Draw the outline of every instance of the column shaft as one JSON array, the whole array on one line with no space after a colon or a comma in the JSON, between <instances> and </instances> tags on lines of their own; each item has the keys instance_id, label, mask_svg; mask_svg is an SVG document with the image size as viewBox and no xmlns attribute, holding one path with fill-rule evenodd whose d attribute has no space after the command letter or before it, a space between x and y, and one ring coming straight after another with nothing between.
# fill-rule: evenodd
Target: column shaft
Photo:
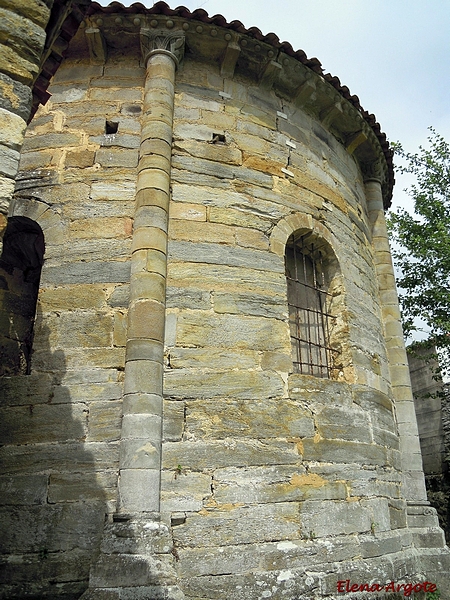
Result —
<instances>
[{"instance_id":1,"label":"column shaft","mask_svg":"<svg viewBox=\"0 0 450 600\"><path fill-rule=\"evenodd\" d=\"M145 85L142 124L141 149L138 168L136 204L133 236L127 347L126 354L122 433L120 455L119 512L130 513L159 511L161 447L162 441L162 399L167 253L167 240L174 99L174 87L176 62L169 52L152 53L148 59Z\"/></svg>"},{"instance_id":2,"label":"column shaft","mask_svg":"<svg viewBox=\"0 0 450 600\"><path fill-rule=\"evenodd\" d=\"M427 502L420 444L406 352L404 340L392 261L389 244L380 182L371 179L365 185L367 202L372 229L372 240L375 264L378 282L382 316L389 366L392 391L395 402L402 460L403 484L403 494L408 503L419 504Z\"/></svg>"}]
</instances>

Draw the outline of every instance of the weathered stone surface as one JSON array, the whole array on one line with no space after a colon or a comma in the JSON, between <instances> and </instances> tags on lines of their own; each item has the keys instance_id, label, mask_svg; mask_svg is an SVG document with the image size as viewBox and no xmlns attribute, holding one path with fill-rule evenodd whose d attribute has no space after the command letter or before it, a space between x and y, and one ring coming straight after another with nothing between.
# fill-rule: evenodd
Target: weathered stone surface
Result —
<instances>
[{"instance_id":1,"label":"weathered stone surface","mask_svg":"<svg viewBox=\"0 0 450 600\"><path fill-rule=\"evenodd\" d=\"M28 60L25 58L20 56L14 49L2 44L0 47L0 59L5 75L6 75L18 81L22 84L28 85L32 82L32 78L37 75L38 69L37 60Z\"/></svg>"},{"instance_id":2,"label":"weathered stone surface","mask_svg":"<svg viewBox=\"0 0 450 600\"><path fill-rule=\"evenodd\" d=\"M238 504L224 506L222 510L204 510L201 514L188 516L185 524L177 526L174 530L175 543L185 546L195 547L201 544L205 546L219 546L223 544L250 543L299 538L299 527L298 506L296 502L290 503L277 503L277 505L245 506Z\"/></svg>"},{"instance_id":3,"label":"weathered stone surface","mask_svg":"<svg viewBox=\"0 0 450 600\"><path fill-rule=\"evenodd\" d=\"M187 433L197 439L221 439L234 436L257 439L274 437L278 438L303 437L310 437L314 435L314 423L311 413L296 403L286 400L270 400L266 397L263 411L261 411L261 400L250 399L244 402L234 399L213 401L205 399L197 401L190 401L186 403L186 429Z\"/></svg>"},{"instance_id":4,"label":"weathered stone surface","mask_svg":"<svg viewBox=\"0 0 450 600\"><path fill-rule=\"evenodd\" d=\"M128 307L129 301L129 295L130 291L128 285L124 285L122 286L116 286L109 297L108 304L113 307L117 307L121 308L124 307Z\"/></svg>"},{"instance_id":5,"label":"weathered stone surface","mask_svg":"<svg viewBox=\"0 0 450 600\"><path fill-rule=\"evenodd\" d=\"M285 298L279 298L254 294L238 294L234 295L222 293L214 293L213 298L213 303L214 311L218 313L226 313L252 315L266 317L274 317L286 321L287 319L287 306Z\"/></svg>"},{"instance_id":6,"label":"weathered stone surface","mask_svg":"<svg viewBox=\"0 0 450 600\"><path fill-rule=\"evenodd\" d=\"M137 167L138 161L138 150L132 149L128 150L112 148L100 148L95 155L95 162L96 162L105 167L115 167L132 168Z\"/></svg>"},{"instance_id":7,"label":"weathered stone surface","mask_svg":"<svg viewBox=\"0 0 450 600\"><path fill-rule=\"evenodd\" d=\"M0 430L1 438L5 444L19 444L47 442L62 442L70 440L81 441L86 436L87 415L86 406L82 404L75 404L69 409L64 409L59 406L52 406L39 404L27 406L1 409ZM64 427L62 424L64 411L66 416Z\"/></svg>"},{"instance_id":8,"label":"weathered stone surface","mask_svg":"<svg viewBox=\"0 0 450 600\"><path fill-rule=\"evenodd\" d=\"M105 402L91 402L89 408L87 440L96 442L107 441L114 441L120 439L121 431L122 405L122 401L107 401Z\"/></svg>"},{"instance_id":9,"label":"weathered stone surface","mask_svg":"<svg viewBox=\"0 0 450 600\"><path fill-rule=\"evenodd\" d=\"M48 339L57 346L64 347L106 347L111 346L112 340L112 329L113 321L111 316L103 313L90 311L63 312L59 315L54 313L46 315L46 319L38 322L36 329L36 349L40 349L44 346L48 344ZM46 334L46 329L51 323L51 332L49 338Z\"/></svg>"},{"instance_id":10,"label":"weathered stone surface","mask_svg":"<svg viewBox=\"0 0 450 600\"><path fill-rule=\"evenodd\" d=\"M0 488L3 505L39 505L46 504L47 500L48 475L16 475L14 476L4 476L0 477Z\"/></svg>"},{"instance_id":11,"label":"weathered stone surface","mask_svg":"<svg viewBox=\"0 0 450 600\"><path fill-rule=\"evenodd\" d=\"M26 127L26 123L23 118L0 107L0 144L6 147L19 151L22 145Z\"/></svg>"},{"instance_id":12,"label":"weathered stone surface","mask_svg":"<svg viewBox=\"0 0 450 600\"><path fill-rule=\"evenodd\" d=\"M143 554L150 549L157 554L166 554L171 551L173 545L171 533L167 525L152 519L151 514L148 517L127 519L122 522L116 521L105 525L104 534L102 541L101 550L106 554Z\"/></svg>"},{"instance_id":13,"label":"weathered stone surface","mask_svg":"<svg viewBox=\"0 0 450 600\"><path fill-rule=\"evenodd\" d=\"M385 448L371 444L366 444L348 441L330 440L312 440L308 439L303 441L304 455L305 459L314 461L319 460L330 462L344 462L346 456L350 456L349 462L354 462L364 465L371 465L390 466L389 456Z\"/></svg>"},{"instance_id":14,"label":"weathered stone surface","mask_svg":"<svg viewBox=\"0 0 450 600\"><path fill-rule=\"evenodd\" d=\"M48 284L74 284L113 283L125 283L129 281L130 277L130 262L124 262L114 261L108 262L93 261L68 264L61 266L50 266L45 269L45 279Z\"/></svg>"},{"instance_id":15,"label":"weathered stone surface","mask_svg":"<svg viewBox=\"0 0 450 600\"><path fill-rule=\"evenodd\" d=\"M45 28L34 22L38 16L36 9L36 3L31 3L31 12L34 18L31 20L29 15L23 16L16 10L7 10L11 7L0 7L0 35L2 39L9 34L8 39L8 45L16 51L18 55L25 57L34 62L38 63L45 41ZM41 18L45 22L49 12L45 11Z\"/></svg>"},{"instance_id":16,"label":"weathered stone surface","mask_svg":"<svg viewBox=\"0 0 450 600\"><path fill-rule=\"evenodd\" d=\"M13 149L4 150L0 148L0 175L2 175L13 178L15 177L18 169L19 161L19 153Z\"/></svg>"},{"instance_id":17,"label":"weathered stone surface","mask_svg":"<svg viewBox=\"0 0 450 600\"><path fill-rule=\"evenodd\" d=\"M24 141L23 148L25 152L32 150L51 148L60 148L68 146L81 146L81 140L79 135L72 133L61 133L56 133L45 134L41 136L29 137Z\"/></svg>"},{"instance_id":18,"label":"weathered stone surface","mask_svg":"<svg viewBox=\"0 0 450 600\"><path fill-rule=\"evenodd\" d=\"M183 465L179 465L173 472L169 471L163 472L162 477L161 500L163 512L183 512L187 511L192 512L196 512L202 509L204 501L211 497L211 476L206 474L198 473L192 473L183 468Z\"/></svg>"},{"instance_id":19,"label":"weathered stone surface","mask_svg":"<svg viewBox=\"0 0 450 600\"><path fill-rule=\"evenodd\" d=\"M250 467L217 469L214 473L213 481L214 493L214 499L220 504L229 504L242 503L261 504L281 502L301 501L309 499L332 500L345 499L347 494L346 487L343 482L332 482L314 474L308 474L303 467L287 466L282 465L274 467Z\"/></svg>"},{"instance_id":20,"label":"weathered stone surface","mask_svg":"<svg viewBox=\"0 0 450 600\"><path fill-rule=\"evenodd\" d=\"M2 539L4 551L29 552L38 552L44 549L49 553L60 550L59 544L64 540L65 550L83 549L93 551L99 543L99 526L103 521L102 508L102 503L97 501L89 503L74 503L56 506L46 505L29 507L26 511L24 507L1 509L2 522L5 526Z\"/></svg>"},{"instance_id":21,"label":"weathered stone surface","mask_svg":"<svg viewBox=\"0 0 450 600\"><path fill-rule=\"evenodd\" d=\"M163 424L163 439L167 441L180 441L185 427L185 404L177 401L174 402L165 400L164 404L163 415L164 415Z\"/></svg>"},{"instance_id":22,"label":"weathered stone surface","mask_svg":"<svg viewBox=\"0 0 450 600\"><path fill-rule=\"evenodd\" d=\"M210 575L202 577L186 578L183 586L186 593L197 600L206 594L210 600L220 600L223 596L223 590L227 588L228 600L240 600L243 596L249 600L258 600L262 597L269 597L274 600L283 600L287 594L293 594L293 597L304 598L312 597L320 593L320 584L319 577L314 573L305 577L305 569L301 568L297 570L288 568L278 570L238 574Z\"/></svg>"},{"instance_id":23,"label":"weathered stone surface","mask_svg":"<svg viewBox=\"0 0 450 600\"><path fill-rule=\"evenodd\" d=\"M54 444L44 443L34 446L3 446L0 450L4 474L35 473L47 469L51 466L57 467L58 471L68 473L75 471L84 471L88 472L117 467L118 459L118 443L99 443L69 442L60 446L56 455Z\"/></svg>"},{"instance_id":24,"label":"weathered stone surface","mask_svg":"<svg viewBox=\"0 0 450 600\"><path fill-rule=\"evenodd\" d=\"M123 468L120 475L121 479L121 487L120 506L123 512L130 512L134 513L141 512L153 512L158 505L159 501L159 482L160 476L159 469L145 468Z\"/></svg>"},{"instance_id":25,"label":"weathered stone surface","mask_svg":"<svg viewBox=\"0 0 450 600\"><path fill-rule=\"evenodd\" d=\"M52 474L49 479L48 486L48 502L52 504L94 501L113 502L117 494L117 474L114 472L99 472L90 474L85 473L81 474L74 473L68 474ZM88 481L90 485L86 485Z\"/></svg>"},{"instance_id":26,"label":"weathered stone surface","mask_svg":"<svg viewBox=\"0 0 450 600\"><path fill-rule=\"evenodd\" d=\"M219 244L195 243L181 242L170 242L169 247L169 257L176 261L194 262L241 267L245 267L249 265L256 270L266 270L274 272L282 272L283 268L278 258L269 253L265 253L257 250L248 250L240 248L222 247Z\"/></svg>"},{"instance_id":27,"label":"weathered stone surface","mask_svg":"<svg viewBox=\"0 0 450 600\"><path fill-rule=\"evenodd\" d=\"M93 181L91 188L91 200L106 200L110 201L119 200L123 201L133 199L135 194L136 185L134 181L119 181L110 183L101 181Z\"/></svg>"},{"instance_id":28,"label":"weathered stone surface","mask_svg":"<svg viewBox=\"0 0 450 600\"><path fill-rule=\"evenodd\" d=\"M180 316L177 321L177 344L185 346L193 346L224 347L234 349L241 348L245 350L255 349L260 350L279 350L288 347L287 332L287 324L277 319L269 318L262 320L255 317L238 315L224 314L212 315L198 311L197 312Z\"/></svg>"},{"instance_id":29,"label":"weathered stone surface","mask_svg":"<svg viewBox=\"0 0 450 600\"><path fill-rule=\"evenodd\" d=\"M371 532L374 528L379 531L385 531L390 529L389 516L386 499L376 499L358 502L343 501L338 502L307 500L301 504L300 509L302 533L307 537L312 533L320 538L330 531L334 535Z\"/></svg>"},{"instance_id":30,"label":"weathered stone surface","mask_svg":"<svg viewBox=\"0 0 450 600\"><path fill-rule=\"evenodd\" d=\"M132 232L132 221L129 217L124 218L114 217L98 217L96 218L73 220L69 227L70 236L77 239L96 238L121 238L130 237Z\"/></svg>"},{"instance_id":31,"label":"weathered stone surface","mask_svg":"<svg viewBox=\"0 0 450 600\"><path fill-rule=\"evenodd\" d=\"M286 289L285 276L267 271L262 272L250 267L235 267L223 265L184 263L168 263L168 284L183 287L196 288L200 290L248 293L275 295L284 294Z\"/></svg>"},{"instance_id":32,"label":"weathered stone surface","mask_svg":"<svg viewBox=\"0 0 450 600\"><path fill-rule=\"evenodd\" d=\"M173 472L179 464L192 471L230 466L237 466L298 464L300 458L300 454L296 439L291 442L274 440L266 440L262 441L225 439L226 440L205 442L201 441L187 441L171 443L167 442L163 446L163 467Z\"/></svg>"},{"instance_id":33,"label":"weathered stone surface","mask_svg":"<svg viewBox=\"0 0 450 600\"><path fill-rule=\"evenodd\" d=\"M0 107L8 111L16 114L26 121L29 117L31 102L31 91L29 87L17 81L2 72L0 75L0 88L1 92L0 97Z\"/></svg>"},{"instance_id":34,"label":"weathered stone surface","mask_svg":"<svg viewBox=\"0 0 450 600\"><path fill-rule=\"evenodd\" d=\"M334 407L324 406L315 411L317 427L320 436L325 439L340 439L354 441L359 441L370 444L372 441L371 423L369 414L362 411L358 411L355 407L350 408L342 407Z\"/></svg>"},{"instance_id":35,"label":"weathered stone surface","mask_svg":"<svg viewBox=\"0 0 450 600\"><path fill-rule=\"evenodd\" d=\"M166 296L166 304L167 308L176 308L183 309L183 308L199 310L208 310L211 306L210 294L205 291L200 291L193 289L179 288L171 286L167 289Z\"/></svg>"},{"instance_id":36,"label":"weathered stone surface","mask_svg":"<svg viewBox=\"0 0 450 600\"><path fill-rule=\"evenodd\" d=\"M187 220L202 221L206 221L206 207L199 204L192 204L186 203L172 202L170 210L170 218L173 219Z\"/></svg>"},{"instance_id":37,"label":"weathered stone surface","mask_svg":"<svg viewBox=\"0 0 450 600\"><path fill-rule=\"evenodd\" d=\"M10 407L16 405L34 405L40 403L48 403L52 396L52 379L51 375L38 373L24 376L6 377L2 378L0 389L0 402L3 407Z\"/></svg>"},{"instance_id":38,"label":"weathered stone surface","mask_svg":"<svg viewBox=\"0 0 450 600\"><path fill-rule=\"evenodd\" d=\"M259 371L250 371L238 370L229 372L223 371L216 372L212 371L203 372L200 379L198 369L174 369L165 371L164 392L167 397L174 398L208 398L215 397L224 398L228 397L242 400L253 399L263 396L267 398L280 397L284 395L284 387L282 378L274 373Z\"/></svg>"},{"instance_id":39,"label":"weathered stone surface","mask_svg":"<svg viewBox=\"0 0 450 600\"><path fill-rule=\"evenodd\" d=\"M100 308L104 306L106 298L104 286L87 284L89 285L71 285L41 288L39 296L39 300L43 311L58 310Z\"/></svg>"},{"instance_id":40,"label":"weathered stone surface","mask_svg":"<svg viewBox=\"0 0 450 600\"><path fill-rule=\"evenodd\" d=\"M80 151L70 152L69 151L66 157L65 162L66 167L71 168L82 168L91 167L94 163L95 159L95 155L93 151L85 150Z\"/></svg>"},{"instance_id":41,"label":"weathered stone surface","mask_svg":"<svg viewBox=\"0 0 450 600\"><path fill-rule=\"evenodd\" d=\"M222 349L213 347L199 348L182 348L172 347L169 352L170 366L176 369L184 368L183 369L193 368L202 369L206 363L209 369L252 369L257 365L259 357L259 351L239 349L238 350ZM172 377L169 373L168 378Z\"/></svg>"}]
</instances>

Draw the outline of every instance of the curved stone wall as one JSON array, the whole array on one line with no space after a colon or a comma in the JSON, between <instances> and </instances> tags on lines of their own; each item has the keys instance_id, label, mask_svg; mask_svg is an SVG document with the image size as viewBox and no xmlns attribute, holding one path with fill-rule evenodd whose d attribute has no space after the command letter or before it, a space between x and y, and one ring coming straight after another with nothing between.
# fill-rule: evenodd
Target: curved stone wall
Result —
<instances>
[{"instance_id":1,"label":"curved stone wall","mask_svg":"<svg viewBox=\"0 0 450 600\"><path fill-rule=\"evenodd\" d=\"M1 450L7 494L1 515L11 534L5 540L5 553L20 558L3 585L7 597L77 598L87 589L85 599L138 597L260 599L337 597L337 581L413 581L425 574L438 580L448 560L441 529L425 498L417 434L411 415L402 344L382 217L392 181L384 143L364 114L311 64L259 35L156 5L151 11L97 7L72 41L67 57L50 86L51 99L34 117L24 142L13 213L37 220L45 235L46 251L41 280L31 375L5 379L1 420L6 443ZM297 231L325 244L335 263L331 291L335 321L333 342L340 356L330 379L293 373L284 258L287 239Z\"/></svg>"}]
</instances>

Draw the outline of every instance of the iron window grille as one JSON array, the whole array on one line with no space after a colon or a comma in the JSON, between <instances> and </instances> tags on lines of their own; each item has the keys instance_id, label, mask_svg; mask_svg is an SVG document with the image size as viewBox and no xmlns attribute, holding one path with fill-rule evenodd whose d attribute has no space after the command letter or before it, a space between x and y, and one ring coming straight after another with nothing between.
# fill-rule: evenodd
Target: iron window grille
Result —
<instances>
[{"instance_id":1,"label":"iron window grille","mask_svg":"<svg viewBox=\"0 0 450 600\"><path fill-rule=\"evenodd\" d=\"M289 238L286 248L285 266L286 270L290 333L293 359L294 372L325 378L330 378L332 373L334 351L330 344L330 332L334 318L330 311L332 296L328 291L324 266L325 260L319 242L313 240L310 234L298 236L293 235Z\"/></svg>"}]
</instances>

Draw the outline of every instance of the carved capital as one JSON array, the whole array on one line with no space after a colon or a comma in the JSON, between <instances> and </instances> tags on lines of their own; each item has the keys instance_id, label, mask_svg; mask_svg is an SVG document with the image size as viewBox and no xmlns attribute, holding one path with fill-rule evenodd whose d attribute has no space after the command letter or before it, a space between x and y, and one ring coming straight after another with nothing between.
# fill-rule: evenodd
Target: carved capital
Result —
<instances>
[{"instance_id":1,"label":"carved capital","mask_svg":"<svg viewBox=\"0 0 450 600\"><path fill-rule=\"evenodd\" d=\"M384 179L384 174L382 162L379 159L368 162L361 162L361 168L363 175L364 182L372 181L376 181L382 183Z\"/></svg>"},{"instance_id":2,"label":"carved capital","mask_svg":"<svg viewBox=\"0 0 450 600\"><path fill-rule=\"evenodd\" d=\"M149 58L155 54L166 54L170 56L178 67L182 60L184 55L185 43L185 36L183 32L177 31L169 32L161 30L155 30L142 28L140 32L141 50L145 66Z\"/></svg>"}]
</instances>

